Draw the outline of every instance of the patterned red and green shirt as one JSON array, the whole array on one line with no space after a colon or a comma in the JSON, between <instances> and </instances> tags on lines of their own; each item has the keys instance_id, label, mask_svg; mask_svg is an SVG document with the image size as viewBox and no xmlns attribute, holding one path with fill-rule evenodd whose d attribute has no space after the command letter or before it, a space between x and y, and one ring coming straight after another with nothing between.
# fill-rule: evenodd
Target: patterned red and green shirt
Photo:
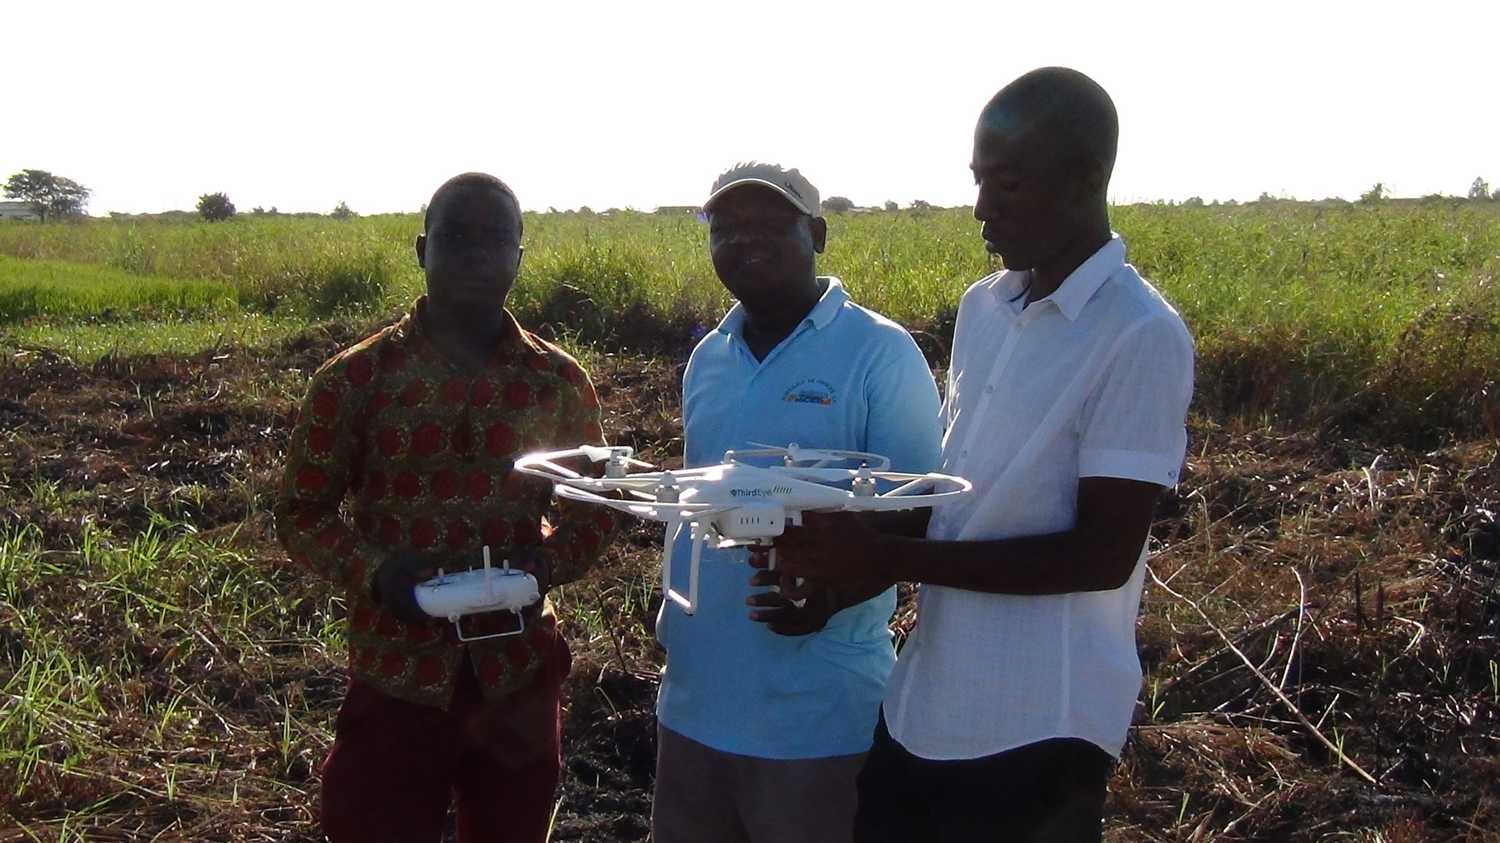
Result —
<instances>
[{"instance_id":1,"label":"patterned red and green shirt","mask_svg":"<svg viewBox=\"0 0 1500 843\"><path fill-rule=\"evenodd\" d=\"M375 605L371 587L380 563L397 552L429 556L433 566L455 570L454 560L475 558L485 544L497 565L513 547L539 544L553 564L553 585L576 579L597 557L616 524L607 509L560 504L550 520L551 490L547 483L511 471L512 458L525 452L603 442L597 396L586 374L570 355L521 328L507 311L508 332L483 370L466 370L450 362L424 335L425 298L406 317L330 359L313 376L290 442L275 518L277 533L291 560L346 588L351 673L403 700L446 707L466 648L487 699L497 699L526 684L536 672L557 626L550 604L529 624L526 634L462 644L447 621L406 624ZM515 626L514 615L495 613L465 620L466 635L481 634Z\"/></svg>"}]
</instances>

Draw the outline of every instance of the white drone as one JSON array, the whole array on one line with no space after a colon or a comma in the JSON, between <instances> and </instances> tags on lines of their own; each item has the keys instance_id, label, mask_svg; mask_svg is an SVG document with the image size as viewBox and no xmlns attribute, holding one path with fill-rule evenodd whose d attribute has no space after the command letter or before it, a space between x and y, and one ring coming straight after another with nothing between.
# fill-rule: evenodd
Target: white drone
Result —
<instances>
[{"instance_id":1,"label":"white drone","mask_svg":"<svg viewBox=\"0 0 1500 843\"><path fill-rule=\"evenodd\" d=\"M795 444L725 452L723 464L670 471L655 470L653 465L634 459L632 448L620 446L581 446L574 449L528 454L514 461L515 470L553 482L558 497L605 506L667 524L663 555L662 592L690 615L697 611L700 553L706 540L715 547L770 546L769 567L775 568L774 538L783 534L787 524L800 525L803 512L906 510L927 507L966 494L972 487L968 481L951 475L892 472L888 457L856 451L802 448ZM673 544L684 527L690 529L692 542L688 594L684 596L671 587ZM581 457L606 464L603 478L587 477L560 465L556 461ZM782 457L782 466L760 467L742 461L754 457ZM860 463L857 469L833 467L836 462ZM879 481L897 484L883 493L879 489ZM628 500L604 495L621 492L634 497ZM630 474L631 467L654 469ZM847 489L831 485L848 483Z\"/></svg>"}]
</instances>

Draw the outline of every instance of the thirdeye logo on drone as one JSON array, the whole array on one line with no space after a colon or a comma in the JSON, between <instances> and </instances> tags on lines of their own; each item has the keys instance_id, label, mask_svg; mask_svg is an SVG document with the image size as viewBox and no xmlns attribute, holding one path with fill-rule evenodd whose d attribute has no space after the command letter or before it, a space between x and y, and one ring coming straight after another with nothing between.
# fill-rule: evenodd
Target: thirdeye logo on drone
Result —
<instances>
[{"instance_id":1,"label":"thirdeye logo on drone","mask_svg":"<svg viewBox=\"0 0 1500 843\"><path fill-rule=\"evenodd\" d=\"M754 498L785 496L791 495L793 491L792 487L783 485L774 485L767 487L748 489L734 488L730 490L731 497L739 498L743 497Z\"/></svg>"}]
</instances>

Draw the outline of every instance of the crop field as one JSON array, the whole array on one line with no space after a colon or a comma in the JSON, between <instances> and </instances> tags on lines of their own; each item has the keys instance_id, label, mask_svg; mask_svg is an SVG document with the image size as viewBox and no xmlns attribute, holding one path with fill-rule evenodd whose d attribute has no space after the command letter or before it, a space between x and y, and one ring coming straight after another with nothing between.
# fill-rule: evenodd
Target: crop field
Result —
<instances>
[{"instance_id":1,"label":"crop field","mask_svg":"<svg viewBox=\"0 0 1500 843\"><path fill-rule=\"evenodd\" d=\"M1138 637L1146 677L1130 738L1109 790L1109 841L1500 841L1500 324L1500 201L1329 205L1265 202L1239 206L1115 208L1133 262L1179 308L1198 342L1197 386L1184 479L1160 504ZM395 317L422 289L411 247L420 215L336 219L245 215L220 224L146 219L0 227L0 841L165 840L317 841L318 774L346 677L342 595L285 563L269 520L286 442L307 377L326 357ZM729 304L706 259L706 229L691 214L527 214L523 271L510 303L522 322L574 350L598 382L607 436L669 466L682 460L678 381L689 350ZM653 639L659 530L639 523L588 578L553 593L575 656L566 696L565 769L552 840L645 841L654 761L654 696L662 656ZM993 269L966 211L937 209L833 216L821 271L842 277L856 299L908 325L941 375L962 289ZM912 594L905 589L895 622L899 640L913 620Z\"/></svg>"}]
</instances>

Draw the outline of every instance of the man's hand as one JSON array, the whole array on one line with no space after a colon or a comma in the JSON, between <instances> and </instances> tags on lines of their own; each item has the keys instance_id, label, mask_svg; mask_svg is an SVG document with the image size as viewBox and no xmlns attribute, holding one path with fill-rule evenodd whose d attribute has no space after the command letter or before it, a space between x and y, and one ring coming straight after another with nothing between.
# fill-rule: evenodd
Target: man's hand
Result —
<instances>
[{"instance_id":1,"label":"man's hand","mask_svg":"<svg viewBox=\"0 0 1500 843\"><path fill-rule=\"evenodd\" d=\"M406 555L397 555L385 560L378 569L373 584L373 595L377 604L400 620L407 623L421 623L433 620L418 605L414 591L416 584L435 575L436 571L426 560Z\"/></svg>"},{"instance_id":2,"label":"man's hand","mask_svg":"<svg viewBox=\"0 0 1500 843\"><path fill-rule=\"evenodd\" d=\"M875 566L883 553L889 553L890 537L880 534L854 512L823 513L808 512L803 514L803 527L788 526L783 535L774 540L778 555L778 568L793 576L815 579L841 587L866 584L882 576Z\"/></svg>"},{"instance_id":3,"label":"man's hand","mask_svg":"<svg viewBox=\"0 0 1500 843\"><path fill-rule=\"evenodd\" d=\"M746 601L752 608L749 614L751 620L764 623L775 633L790 636L807 635L823 629L831 617L839 608L836 593L831 587L806 580L799 585L796 577L783 570L769 571L768 548L751 548L750 565L757 570L751 580L751 587L777 586L778 591L754 593Z\"/></svg>"}]
</instances>

